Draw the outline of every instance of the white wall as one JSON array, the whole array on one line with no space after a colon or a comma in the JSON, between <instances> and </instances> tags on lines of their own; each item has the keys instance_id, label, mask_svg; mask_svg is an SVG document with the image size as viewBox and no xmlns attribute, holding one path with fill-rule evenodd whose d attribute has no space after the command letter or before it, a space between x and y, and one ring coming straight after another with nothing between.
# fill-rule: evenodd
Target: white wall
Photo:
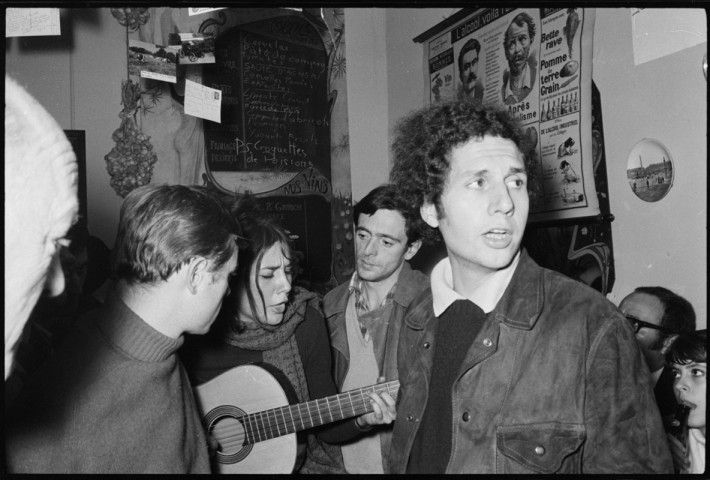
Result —
<instances>
[{"instance_id":1,"label":"white wall","mask_svg":"<svg viewBox=\"0 0 710 480\"><path fill-rule=\"evenodd\" d=\"M388 137L380 125L388 119L387 82L387 44L385 36L385 9L366 8L368 9L345 9L344 15L345 25L347 90L348 94L348 112L350 132L350 151L352 194L353 201L357 201L367 194L371 188L387 181L382 175L381 165L388 163Z\"/></svg>"},{"instance_id":2,"label":"white wall","mask_svg":"<svg viewBox=\"0 0 710 480\"><path fill-rule=\"evenodd\" d=\"M598 9L595 29L593 77L601 94L611 212L617 217L612 225L616 271L616 283L609 297L616 305L627 294L639 285L659 285L667 287L688 299L696 309L699 327L707 324L707 82L701 71L702 56L707 50L707 43L634 67L630 9ZM659 202L649 203L638 199L628 186L625 173L628 155L635 144L645 137L657 139L668 148L674 161L674 184L667 196ZM698 15L704 15L704 11L698 9Z\"/></svg>"},{"instance_id":3,"label":"white wall","mask_svg":"<svg viewBox=\"0 0 710 480\"><path fill-rule=\"evenodd\" d=\"M611 211L616 218L612 225L616 272L615 285L608 298L616 304L635 287L643 285L663 285L688 298L697 309L699 329L707 326L707 141L707 83L700 69L702 55L707 51L707 43L634 67L630 9L597 9L594 44L593 78L601 93ZM386 35L388 115L367 117L367 129L388 132L387 145L391 145L391 127L403 114L424 104L423 47L411 40L453 13L453 9L391 9L386 12ZM628 152L643 137L657 138L671 151L675 165L675 185L664 199L655 203L642 202L630 191L625 174ZM368 166L367 176L353 176L353 192L366 192L387 176L391 160ZM358 105L359 111L378 110L380 94L357 90L348 77L349 88L354 87L348 105ZM366 15L358 10L358 15L346 16L346 27L351 32L365 29ZM354 57L348 49L348 73L365 68L360 62L368 58L368 53ZM357 121L351 108L351 149L356 135ZM383 145L369 145L373 156L384 156ZM362 43L361 48L377 49L375 45Z\"/></svg>"}]
</instances>

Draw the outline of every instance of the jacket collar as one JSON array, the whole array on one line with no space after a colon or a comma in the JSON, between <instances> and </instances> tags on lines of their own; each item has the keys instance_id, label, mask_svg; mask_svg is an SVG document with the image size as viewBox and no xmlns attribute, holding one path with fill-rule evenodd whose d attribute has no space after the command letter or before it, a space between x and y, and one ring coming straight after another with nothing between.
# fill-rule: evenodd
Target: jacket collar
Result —
<instances>
[{"instance_id":1,"label":"jacket collar","mask_svg":"<svg viewBox=\"0 0 710 480\"><path fill-rule=\"evenodd\" d=\"M412 269L408 261L404 261L403 266L399 274L396 291L393 297L393 301L406 308L413 300L417 294L421 293L422 287L421 281L428 281L428 279L419 271Z\"/></svg>"},{"instance_id":2,"label":"jacket collar","mask_svg":"<svg viewBox=\"0 0 710 480\"><path fill-rule=\"evenodd\" d=\"M509 266L489 274L483 283L471 293L469 297L465 297L453 289L453 278L450 257L443 258L433 269L430 276L430 280L433 298L433 307L435 315L439 316L456 300L467 299L473 302L487 314L494 310L510 282L518 264L521 253L517 253Z\"/></svg>"},{"instance_id":3,"label":"jacket collar","mask_svg":"<svg viewBox=\"0 0 710 480\"><path fill-rule=\"evenodd\" d=\"M509 284L495 308L491 313L495 319L515 328L528 330L533 328L542 311L544 304L544 269L540 268L523 248L517 267ZM405 318L405 322L411 329L422 330L434 316L433 311L433 299L430 287L414 302Z\"/></svg>"},{"instance_id":4,"label":"jacket collar","mask_svg":"<svg viewBox=\"0 0 710 480\"><path fill-rule=\"evenodd\" d=\"M493 311L495 318L512 327L529 330L533 328L543 309L545 296L544 281L544 269L540 268L523 248L519 263L508 287Z\"/></svg>"}]
</instances>

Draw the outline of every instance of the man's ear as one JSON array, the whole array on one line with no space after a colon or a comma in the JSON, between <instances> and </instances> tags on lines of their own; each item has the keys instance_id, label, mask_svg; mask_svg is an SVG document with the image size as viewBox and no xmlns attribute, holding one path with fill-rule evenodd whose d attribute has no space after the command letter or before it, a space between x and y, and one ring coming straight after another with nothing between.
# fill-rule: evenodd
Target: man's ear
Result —
<instances>
[{"instance_id":1,"label":"man's ear","mask_svg":"<svg viewBox=\"0 0 710 480\"><path fill-rule=\"evenodd\" d=\"M661 355L665 355L672 344L678 336L677 334L672 334L674 335L669 335L664 339L663 344L661 350Z\"/></svg>"},{"instance_id":2,"label":"man's ear","mask_svg":"<svg viewBox=\"0 0 710 480\"><path fill-rule=\"evenodd\" d=\"M405 260L409 260L414 257L419 250L422 244L422 243L421 239L418 239L410 244L407 249L404 256Z\"/></svg>"},{"instance_id":3,"label":"man's ear","mask_svg":"<svg viewBox=\"0 0 710 480\"><path fill-rule=\"evenodd\" d=\"M208 273L208 261L203 257L198 256L191 259L186 267L186 281L187 287L191 294L196 294L200 285L206 280Z\"/></svg>"},{"instance_id":4,"label":"man's ear","mask_svg":"<svg viewBox=\"0 0 710 480\"><path fill-rule=\"evenodd\" d=\"M438 216L435 205L426 201L420 208L420 214L423 220L430 226L436 229L439 225Z\"/></svg>"}]
</instances>

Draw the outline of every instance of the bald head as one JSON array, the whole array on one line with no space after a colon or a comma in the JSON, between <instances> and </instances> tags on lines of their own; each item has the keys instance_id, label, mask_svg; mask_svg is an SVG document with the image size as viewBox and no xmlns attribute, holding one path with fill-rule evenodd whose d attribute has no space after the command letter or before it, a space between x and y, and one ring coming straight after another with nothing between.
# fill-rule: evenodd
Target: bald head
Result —
<instances>
[{"instance_id":1,"label":"bald head","mask_svg":"<svg viewBox=\"0 0 710 480\"><path fill-rule=\"evenodd\" d=\"M5 76L5 329L5 379L11 370L15 347L24 326L48 279L50 291L63 290L63 278L58 260L58 245L78 216L77 182L78 168L74 152L62 129L40 104L10 77Z\"/></svg>"}]
</instances>

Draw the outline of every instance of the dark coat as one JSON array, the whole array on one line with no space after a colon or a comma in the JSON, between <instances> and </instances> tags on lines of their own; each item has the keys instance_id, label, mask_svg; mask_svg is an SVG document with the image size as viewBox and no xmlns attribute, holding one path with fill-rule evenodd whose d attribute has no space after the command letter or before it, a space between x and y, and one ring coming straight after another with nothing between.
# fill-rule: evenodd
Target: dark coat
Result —
<instances>
[{"instance_id":1,"label":"dark coat","mask_svg":"<svg viewBox=\"0 0 710 480\"><path fill-rule=\"evenodd\" d=\"M539 267L524 251L510 284L469 349L453 387L452 452L446 473L672 473L672 462L644 360L631 327L614 305L587 286L555 272ZM390 453L390 472L404 474L416 434L426 406L436 340L437 320L432 309L431 289L414 301L407 313L400 337L398 362L401 385Z\"/></svg>"}]
</instances>

